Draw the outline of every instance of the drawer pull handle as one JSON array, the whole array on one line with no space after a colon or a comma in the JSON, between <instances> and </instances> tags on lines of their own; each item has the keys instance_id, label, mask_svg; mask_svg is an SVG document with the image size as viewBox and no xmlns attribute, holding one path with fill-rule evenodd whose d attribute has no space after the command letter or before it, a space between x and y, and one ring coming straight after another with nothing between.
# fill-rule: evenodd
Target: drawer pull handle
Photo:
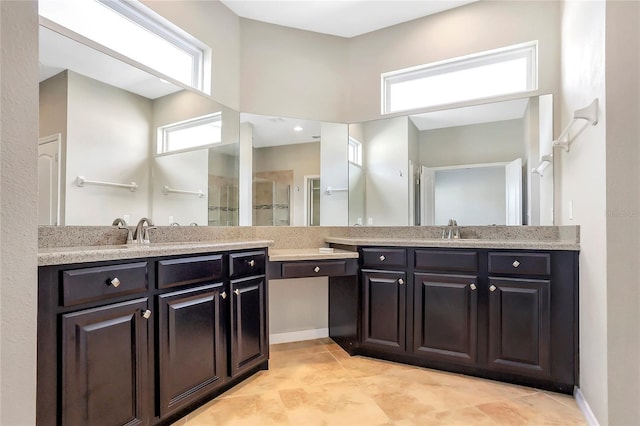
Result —
<instances>
[{"instance_id":1,"label":"drawer pull handle","mask_svg":"<svg viewBox=\"0 0 640 426\"><path fill-rule=\"evenodd\" d=\"M490 291L493 292L497 289L496 288L494 285L491 285L489 288Z\"/></svg>"},{"instance_id":2,"label":"drawer pull handle","mask_svg":"<svg viewBox=\"0 0 640 426\"><path fill-rule=\"evenodd\" d=\"M225 299L227 298L227 294L226 291L224 291L219 295L223 298L221 299Z\"/></svg>"},{"instance_id":3,"label":"drawer pull handle","mask_svg":"<svg viewBox=\"0 0 640 426\"><path fill-rule=\"evenodd\" d=\"M404 283L404 281L401 277L399 280L398 278L398 283L399 285L403 285Z\"/></svg>"},{"instance_id":4,"label":"drawer pull handle","mask_svg":"<svg viewBox=\"0 0 640 426\"><path fill-rule=\"evenodd\" d=\"M113 287L117 288L121 283L119 279L116 277L110 281L110 284L114 286Z\"/></svg>"},{"instance_id":5,"label":"drawer pull handle","mask_svg":"<svg viewBox=\"0 0 640 426\"><path fill-rule=\"evenodd\" d=\"M520 264L520 262L516 260L512 263L513 267L517 268Z\"/></svg>"},{"instance_id":6,"label":"drawer pull handle","mask_svg":"<svg viewBox=\"0 0 640 426\"><path fill-rule=\"evenodd\" d=\"M476 290L477 287L476 287L475 283L471 283L470 285L470 289L472 290Z\"/></svg>"},{"instance_id":7,"label":"drawer pull handle","mask_svg":"<svg viewBox=\"0 0 640 426\"><path fill-rule=\"evenodd\" d=\"M314 269L314 272L318 273L320 270L320 269L317 265Z\"/></svg>"},{"instance_id":8,"label":"drawer pull handle","mask_svg":"<svg viewBox=\"0 0 640 426\"><path fill-rule=\"evenodd\" d=\"M250 267L254 267L255 263L255 260L251 259L253 260L251 260L247 262Z\"/></svg>"},{"instance_id":9,"label":"drawer pull handle","mask_svg":"<svg viewBox=\"0 0 640 426\"><path fill-rule=\"evenodd\" d=\"M142 311L142 317L146 319L149 319L152 313L151 311L147 309Z\"/></svg>"},{"instance_id":10,"label":"drawer pull handle","mask_svg":"<svg viewBox=\"0 0 640 426\"><path fill-rule=\"evenodd\" d=\"M387 258L383 255L381 255L379 258L380 261L383 261Z\"/></svg>"},{"instance_id":11,"label":"drawer pull handle","mask_svg":"<svg viewBox=\"0 0 640 426\"><path fill-rule=\"evenodd\" d=\"M237 296L241 295L240 294L239 290L237 288L235 291L234 289L234 294Z\"/></svg>"}]
</instances>

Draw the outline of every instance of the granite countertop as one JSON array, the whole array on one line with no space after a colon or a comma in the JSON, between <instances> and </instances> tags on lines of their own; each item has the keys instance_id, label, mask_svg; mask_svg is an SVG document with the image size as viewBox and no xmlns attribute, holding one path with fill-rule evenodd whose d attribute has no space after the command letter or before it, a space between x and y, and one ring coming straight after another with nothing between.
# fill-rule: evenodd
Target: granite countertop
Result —
<instances>
[{"instance_id":1,"label":"granite countertop","mask_svg":"<svg viewBox=\"0 0 640 426\"><path fill-rule=\"evenodd\" d=\"M38 252L38 266L43 266L82 263L87 262L117 260L162 256L204 253L269 247L273 245L273 240L222 240L220 241L191 242L109 245L40 248Z\"/></svg>"},{"instance_id":2,"label":"granite countertop","mask_svg":"<svg viewBox=\"0 0 640 426\"><path fill-rule=\"evenodd\" d=\"M333 253L321 253L318 248L308 249L309 248L293 249L276 249L270 248L268 253L269 261L295 261L312 260L335 259L341 259L358 258L359 256L358 252L338 249L334 249Z\"/></svg>"},{"instance_id":3,"label":"granite countertop","mask_svg":"<svg viewBox=\"0 0 640 426\"><path fill-rule=\"evenodd\" d=\"M490 239L437 239L383 238L371 238L349 237L345 238L327 237L325 243L355 246L394 246L417 247L440 247L473 248L508 249L549 250L562 250L577 251L581 248L578 242L570 240L524 240L512 239L508 240Z\"/></svg>"}]
</instances>

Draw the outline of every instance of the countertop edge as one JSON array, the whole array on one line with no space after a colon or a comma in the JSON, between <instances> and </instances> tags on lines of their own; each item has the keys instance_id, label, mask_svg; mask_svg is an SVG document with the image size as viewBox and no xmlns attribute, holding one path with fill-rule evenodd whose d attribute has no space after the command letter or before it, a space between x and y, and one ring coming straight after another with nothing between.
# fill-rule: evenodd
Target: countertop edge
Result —
<instances>
[{"instance_id":1,"label":"countertop edge","mask_svg":"<svg viewBox=\"0 0 640 426\"><path fill-rule=\"evenodd\" d=\"M510 249L545 250L572 251L579 251L580 247L579 243L569 241L555 240L544 241L518 240L464 240L418 239L414 240L408 239L370 238L340 238L326 237L325 242L331 244L335 244L355 246L380 246L403 247L466 248Z\"/></svg>"},{"instance_id":2,"label":"countertop edge","mask_svg":"<svg viewBox=\"0 0 640 426\"><path fill-rule=\"evenodd\" d=\"M118 260L138 259L142 258L205 253L248 249L267 248L275 243L271 240L264 240L246 241L232 241L181 243L158 243L138 246L134 245L69 247L39 249L38 258L38 266L48 266Z\"/></svg>"},{"instance_id":3,"label":"countertop edge","mask_svg":"<svg viewBox=\"0 0 640 426\"><path fill-rule=\"evenodd\" d=\"M293 261L318 260L326 260L355 259L359 258L359 254L354 251L341 250L337 249L332 253L321 253L316 249L269 249L268 257L270 262Z\"/></svg>"}]
</instances>

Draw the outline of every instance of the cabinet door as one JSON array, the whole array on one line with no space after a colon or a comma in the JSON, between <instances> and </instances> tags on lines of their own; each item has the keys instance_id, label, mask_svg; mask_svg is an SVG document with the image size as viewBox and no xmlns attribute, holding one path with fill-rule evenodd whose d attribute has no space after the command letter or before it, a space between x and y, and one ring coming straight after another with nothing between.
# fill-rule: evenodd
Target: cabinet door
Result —
<instances>
[{"instance_id":1,"label":"cabinet door","mask_svg":"<svg viewBox=\"0 0 640 426\"><path fill-rule=\"evenodd\" d=\"M363 271L362 275L363 291L363 316L362 325L363 329L362 346L393 352L404 352L406 347L405 341L406 309L406 276L404 272L380 271Z\"/></svg>"},{"instance_id":2,"label":"cabinet door","mask_svg":"<svg viewBox=\"0 0 640 426\"><path fill-rule=\"evenodd\" d=\"M265 277L259 277L242 280L231 281L231 375L234 376L267 360L268 357L266 315Z\"/></svg>"},{"instance_id":3,"label":"cabinet door","mask_svg":"<svg viewBox=\"0 0 640 426\"><path fill-rule=\"evenodd\" d=\"M477 360L477 277L464 275L414 274L414 326L413 353L422 357L437 360L468 364L475 364Z\"/></svg>"},{"instance_id":4,"label":"cabinet door","mask_svg":"<svg viewBox=\"0 0 640 426\"><path fill-rule=\"evenodd\" d=\"M222 282L192 289L160 295L158 312L159 332L158 336L159 370L160 415L163 417L192 402L223 383L226 369L225 298L227 298Z\"/></svg>"},{"instance_id":5,"label":"cabinet door","mask_svg":"<svg viewBox=\"0 0 640 426\"><path fill-rule=\"evenodd\" d=\"M495 278L489 278L489 366L493 369L537 377L549 377L550 371L550 280Z\"/></svg>"},{"instance_id":6,"label":"cabinet door","mask_svg":"<svg viewBox=\"0 0 640 426\"><path fill-rule=\"evenodd\" d=\"M130 301L62 315L62 339L61 343L62 357L62 425L135 425L149 422L149 402L148 349L149 321L143 316L148 308L147 298Z\"/></svg>"}]
</instances>

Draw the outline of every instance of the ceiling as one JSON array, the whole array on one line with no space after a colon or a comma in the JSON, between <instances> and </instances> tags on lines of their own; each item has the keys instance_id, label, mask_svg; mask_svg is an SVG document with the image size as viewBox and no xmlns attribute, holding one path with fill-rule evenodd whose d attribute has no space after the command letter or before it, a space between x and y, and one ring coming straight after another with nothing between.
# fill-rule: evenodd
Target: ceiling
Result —
<instances>
[{"instance_id":1,"label":"ceiling","mask_svg":"<svg viewBox=\"0 0 640 426\"><path fill-rule=\"evenodd\" d=\"M412 115L409 117L420 131L468 125L510 120L523 118L529 101L528 97L509 101L497 102L492 103L425 113Z\"/></svg>"},{"instance_id":2,"label":"ceiling","mask_svg":"<svg viewBox=\"0 0 640 426\"><path fill-rule=\"evenodd\" d=\"M440 12L477 1L477 0L294 0L220 0L238 16L260 21L305 30L349 38Z\"/></svg>"},{"instance_id":3,"label":"ceiling","mask_svg":"<svg viewBox=\"0 0 640 426\"><path fill-rule=\"evenodd\" d=\"M295 144L315 142L320 142L320 122L317 121L298 119L259 115L247 113L242 113L240 119L241 123L245 123L250 122L253 126L253 147L257 148ZM293 130L297 127L302 130Z\"/></svg>"}]
</instances>

